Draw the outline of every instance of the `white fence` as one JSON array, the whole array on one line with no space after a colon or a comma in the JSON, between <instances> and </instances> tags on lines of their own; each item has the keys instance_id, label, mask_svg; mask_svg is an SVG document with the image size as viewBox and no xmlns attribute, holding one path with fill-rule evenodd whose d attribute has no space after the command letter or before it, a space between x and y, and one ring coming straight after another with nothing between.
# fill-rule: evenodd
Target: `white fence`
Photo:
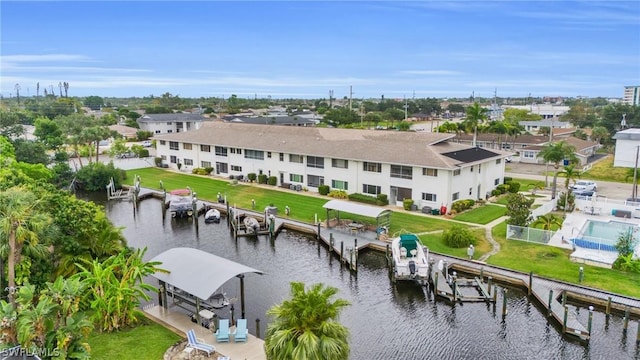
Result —
<instances>
[{"instance_id":1,"label":"white fence","mask_svg":"<svg viewBox=\"0 0 640 360\"><path fill-rule=\"evenodd\" d=\"M556 209L557 203L557 197L556 199L552 199L551 201L545 203L541 206L532 210L531 213L534 219L540 216L545 215L551 212Z\"/></svg>"},{"instance_id":2,"label":"white fence","mask_svg":"<svg viewBox=\"0 0 640 360\"><path fill-rule=\"evenodd\" d=\"M555 233L554 231L543 230L534 228L517 226L507 224L507 230L506 237L510 240L518 240L528 242L532 242L542 244L548 244L551 239Z\"/></svg>"}]
</instances>

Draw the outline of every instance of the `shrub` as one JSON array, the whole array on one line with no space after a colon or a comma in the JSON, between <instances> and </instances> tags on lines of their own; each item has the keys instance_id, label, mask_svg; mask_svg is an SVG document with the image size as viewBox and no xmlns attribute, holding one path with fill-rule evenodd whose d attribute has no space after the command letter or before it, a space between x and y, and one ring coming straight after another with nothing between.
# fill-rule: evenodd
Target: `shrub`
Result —
<instances>
[{"instance_id":1,"label":"shrub","mask_svg":"<svg viewBox=\"0 0 640 360\"><path fill-rule=\"evenodd\" d=\"M465 199L467 200L459 200L453 203L451 209L455 211L457 213L459 213L474 206L475 204L475 200L469 199Z\"/></svg>"},{"instance_id":2,"label":"shrub","mask_svg":"<svg viewBox=\"0 0 640 360\"><path fill-rule=\"evenodd\" d=\"M508 187L508 191L511 193L515 193L519 192L521 185L520 183L514 182L509 182L507 183Z\"/></svg>"},{"instance_id":3,"label":"shrub","mask_svg":"<svg viewBox=\"0 0 640 360\"><path fill-rule=\"evenodd\" d=\"M501 195L500 191L496 189L495 189L491 191L491 196L497 196Z\"/></svg>"},{"instance_id":4,"label":"shrub","mask_svg":"<svg viewBox=\"0 0 640 360\"><path fill-rule=\"evenodd\" d=\"M640 260L633 260L633 254L628 254L626 255L620 255L615 261L612 265L612 268L618 270L629 272L640 273Z\"/></svg>"},{"instance_id":5,"label":"shrub","mask_svg":"<svg viewBox=\"0 0 640 360\"><path fill-rule=\"evenodd\" d=\"M353 201L371 204L377 204L378 200L377 198L369 195L361 194L358 193L348 194L348 199Z\"/></svg>"},{"instance_id":6,"label":"shrub","mask_svg":"<svg viewBox=\"0 0 640 360\"><path fill-rule=\"evenodd\" d=\"M254 182L255 181L257 177L256 173L249 173L247 176L248 179L252 182Z\"/></svg>"},{"instance_id":7,"label":"shrub","mask_svg":"<svg viewBox=\"0 0 640 360\"><path fill-rule=\"evenodd\" d=\"M412 206L414 202L413 199L403 199L403 206L404 210L411 210L411 206Z\"/></svg>"},{"instance_id":8,"label":"shrub","mask_svg":"<svg viewBox=\"0 0 640 360\"><path fill-rule=\"evenodd\" d=\"M346 191L338 189L334 189L329 192L328 195L330 197L338 199L347 199L348 197L348 195Z\"/></svg>"},{"instance_id":9,"label":"shrub","mask_svg":"<svg viewBox=\"0 0 640 360\"><path fill-rule=\"evenodd\" d=\"M472 244L476 246L477 240L475 234L474 234L466 228L456 224L452 226L449 230L446 230L443 234L443 239L447 245L453 248L465 248Z\"/></svg>"},{"instance_id":10,"label":"shrub","mask_svg":"<svg viewBox=\"0 0 640 360\"><path fill-rule=\"evenodd\" d=\"M109 184L111 178L114 179L115 188L120 188L123 181L126 177L124 170L118 169L115 168L113 162L106 164L99 162L89 164L79 169L77 173L77 178L82 188L88 191L104 191L105 187Z\"/></svg>"},{"instance_id":11,"label":"shrub","mask_svg":"<svg viewBox=\"0 0 640 360\"><path fill-rule=\"evenodd\" d=\"M496 189L497 190L501 193L499 194L503 194L507 192L509 188L509 185L507 184L501 184L497 186Z\"/></svg>"},{"instance_id":12,"label":"shrub","mask_svg":"<svg viewBox=\"0 0 640 360\"><path fill-rule=\"evenodd\" d=\"M270 185L274 185L273 186L277 185L277 177L275 176L271 176L267 179L267 183Z\"/></svg>"},{"instance_id":13,"label":"shrub","mask_svg":"<svg viewBox=\"0 0 640 360\"><path fill-rule=\"evenodd\" d=\"M154 135L153 132L149 131L137 130L136 133L136 140L139 141L147 140Z\"/></svg>"},{"instance_id":14,"label":"shrub","mask_svg":"<svg viewBox=\"0 0 640 360\"><path fill-rule=\"evenodd\" d=\"M620 257L629 256L627 255L632 255L635 247L635 240L633 237L633 233L626 231L619 233L615 247L618 252Z\"/></svg>"},{"instance_id":15,"label":"shrub","mask_svg":"<svg viewBox=\"0 0 640 360\"><path fill-rule=\"evenodd\" d=\"M378 202L377 204L380 205L384 206L389 204L388 197L386 194L378 194L376 198L377 198Z\"/></svg>"},{"instance_id":16,"label":"shrub","mask_svg":"<svg viewBox=\"0 0 640 360\"><path fill-rule=\"evenodd\" d=\"M324 195L325 195L329 194L330 190L330 187L327 185L320 185L318 188L318 190L319 194Z\"/></svg>"},{"instance_id":17,"label":"shrub","mask_svg":"<svg viewBox=\"0 0 640 360\"><path fill-rule=\"evenodd\" d=\"M266 184L267 182L267 175L265 174L262 174L258 175L258 183L262 184Z\"/></svg>"},{"instance_id":18,"label":"shrub","mask_svg":"<svg viewBox=\"0 0 640 360\"><path fill-rule=\"evenodd\" d=\"M503 182L505 184L512 182L513 178L511 177L504 177Z\"/></svg>"},{"instance_id":19,"label":"shrub","mask_svg":"<svg viewBox=\"0 0 640 360\"><path fill-rule=\"evenodd\" d=\"M212 167L205 167L204 170L205 170L207 175L209 175L213 172L214 168Z\"/></svg>"},{"instance_id":20,"label":"shrub","mask_svg":"<svg viewBox=\"0 0 640 360\"><path fill-rule=\"evenodd\" d=\"M208 173L206 169L202 168L196 168L192 169L192 174L203 175L208 175Z\"/></svg>"},{"instance_id":21,"label":"shrub","mask_svg":"<svg viewBox=\"0 0 640 360\"><path fill-rule=\"evenodd\" d=\"M155 164L157 167L161 167L162 165L162 158L160 157L155 157L154 160Z\"/></svg>"}]
</instances>

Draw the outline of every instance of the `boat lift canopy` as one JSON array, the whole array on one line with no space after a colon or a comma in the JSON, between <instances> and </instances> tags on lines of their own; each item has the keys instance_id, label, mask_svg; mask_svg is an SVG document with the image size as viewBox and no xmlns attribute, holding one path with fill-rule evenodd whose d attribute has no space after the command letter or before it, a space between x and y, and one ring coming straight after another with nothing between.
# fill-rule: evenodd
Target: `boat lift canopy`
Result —
<instances>
[{"instance_id":1,"label":"boat lift canopy","mask_svg":"<svg viewBox=\"0 0 640 360\"><path fill-rule=\"evenodd\" d=\"M330 211L333 210L337 212L337 218L339 223L340 216L340 212L344 212L376 219L376 229L386 226L387 228L390 224L390 220L391 210L379 207L356 203L347 201L337 200L331 200L323 205L323 208L327 209L327 227L329 227ZM379 237L380 232L376 230L376 237Z\"/></svg>"},{"instance_id":2,"label":"boat lift canopy","mask_svg":"<svg viewBox=\"0 0 640 360\"><path fill-rule=\"evenodd\" d=\"M263 274L263 272L218 256L209 253L198 249L180 247L182 248L172 248L154 257L151 261L157 261L162 263L159 267L169 271L169 273L157 272L153 275L157 279L180 289L202 300L207 300L226 282L231 279L245 273L252 273Z\"/></svg>"}]
</instances>

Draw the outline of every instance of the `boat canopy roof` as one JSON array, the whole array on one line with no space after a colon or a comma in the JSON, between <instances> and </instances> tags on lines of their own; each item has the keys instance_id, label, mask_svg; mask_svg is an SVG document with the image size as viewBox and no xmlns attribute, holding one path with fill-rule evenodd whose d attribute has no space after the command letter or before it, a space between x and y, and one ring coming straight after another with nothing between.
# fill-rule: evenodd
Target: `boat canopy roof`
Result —
<instances>
[{"instance_id":1,"label":"boat canopy roof","mask_svg":"<svg viewBox=\"0 0 640 360\"><path fill-rule=\"evenodd\" d=\"M168 273L160 272L156 272L153 276L159 280L185 291L203 300L207 300L227 281L242 274L249 273L263 274L262 271L232 261L209 253L198 249L181 247L169 249L150 260L163 263L157 267L170 271Z\"/></svg>"},{"instance_id":2,"label":"boat canopy roof","mask_svg":"<svg viewBox=\"0 0 640 360\"><path fill-rule=\"evenodd\" d=\"M330 200L322 206L328 210L333 210L351 213L352 214L360 215L373 218L377 218L383 215L389 214L391 211L385 208L372 206L351 202L339 200Z\"/></svg>"}]
</instances>

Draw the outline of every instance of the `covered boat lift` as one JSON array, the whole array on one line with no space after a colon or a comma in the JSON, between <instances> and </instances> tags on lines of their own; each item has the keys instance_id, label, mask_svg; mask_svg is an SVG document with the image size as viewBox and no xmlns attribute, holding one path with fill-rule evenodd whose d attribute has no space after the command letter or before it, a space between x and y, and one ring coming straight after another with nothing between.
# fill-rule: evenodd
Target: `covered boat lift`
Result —
<instances>
[{"instance_id":1,"label":"covered boat lift","mask_svg":"<svg viewBox=\"0 0 640 360\"><path fill-rule=\"evenodd\" d=\"M198 323L201 324L201 301L205 301L215 294L218 289L229 280L237 276L240 280L241 316L245 319L244 277L244 273L256 273L262 276L263 272L198 249L181 247L167 250L149 261L161 262L160 268L167 270L168 272L156 272L153 276L159 280L160 302L163 308L167 309L167 284L180 289L195 297L195 315Z\"/></svg>"},{"instance_id":2,"label":"covered boat lift","mask_svg":"<svg viewBox=\"0 0 640 360\"><path fill-rule=\"evenodd\" d=\"M347 201L337 200L331 200L323 205L323 208L327 209L327 228L330 228L331 211L335 211L338 224L340 220L340 212L346 212L352 214L373 218L376 220L376 238L378 240L381 232L380 229L389 227L390 223L391 210L379 207L356 203Z\"/></svg>"}]
</instances>

